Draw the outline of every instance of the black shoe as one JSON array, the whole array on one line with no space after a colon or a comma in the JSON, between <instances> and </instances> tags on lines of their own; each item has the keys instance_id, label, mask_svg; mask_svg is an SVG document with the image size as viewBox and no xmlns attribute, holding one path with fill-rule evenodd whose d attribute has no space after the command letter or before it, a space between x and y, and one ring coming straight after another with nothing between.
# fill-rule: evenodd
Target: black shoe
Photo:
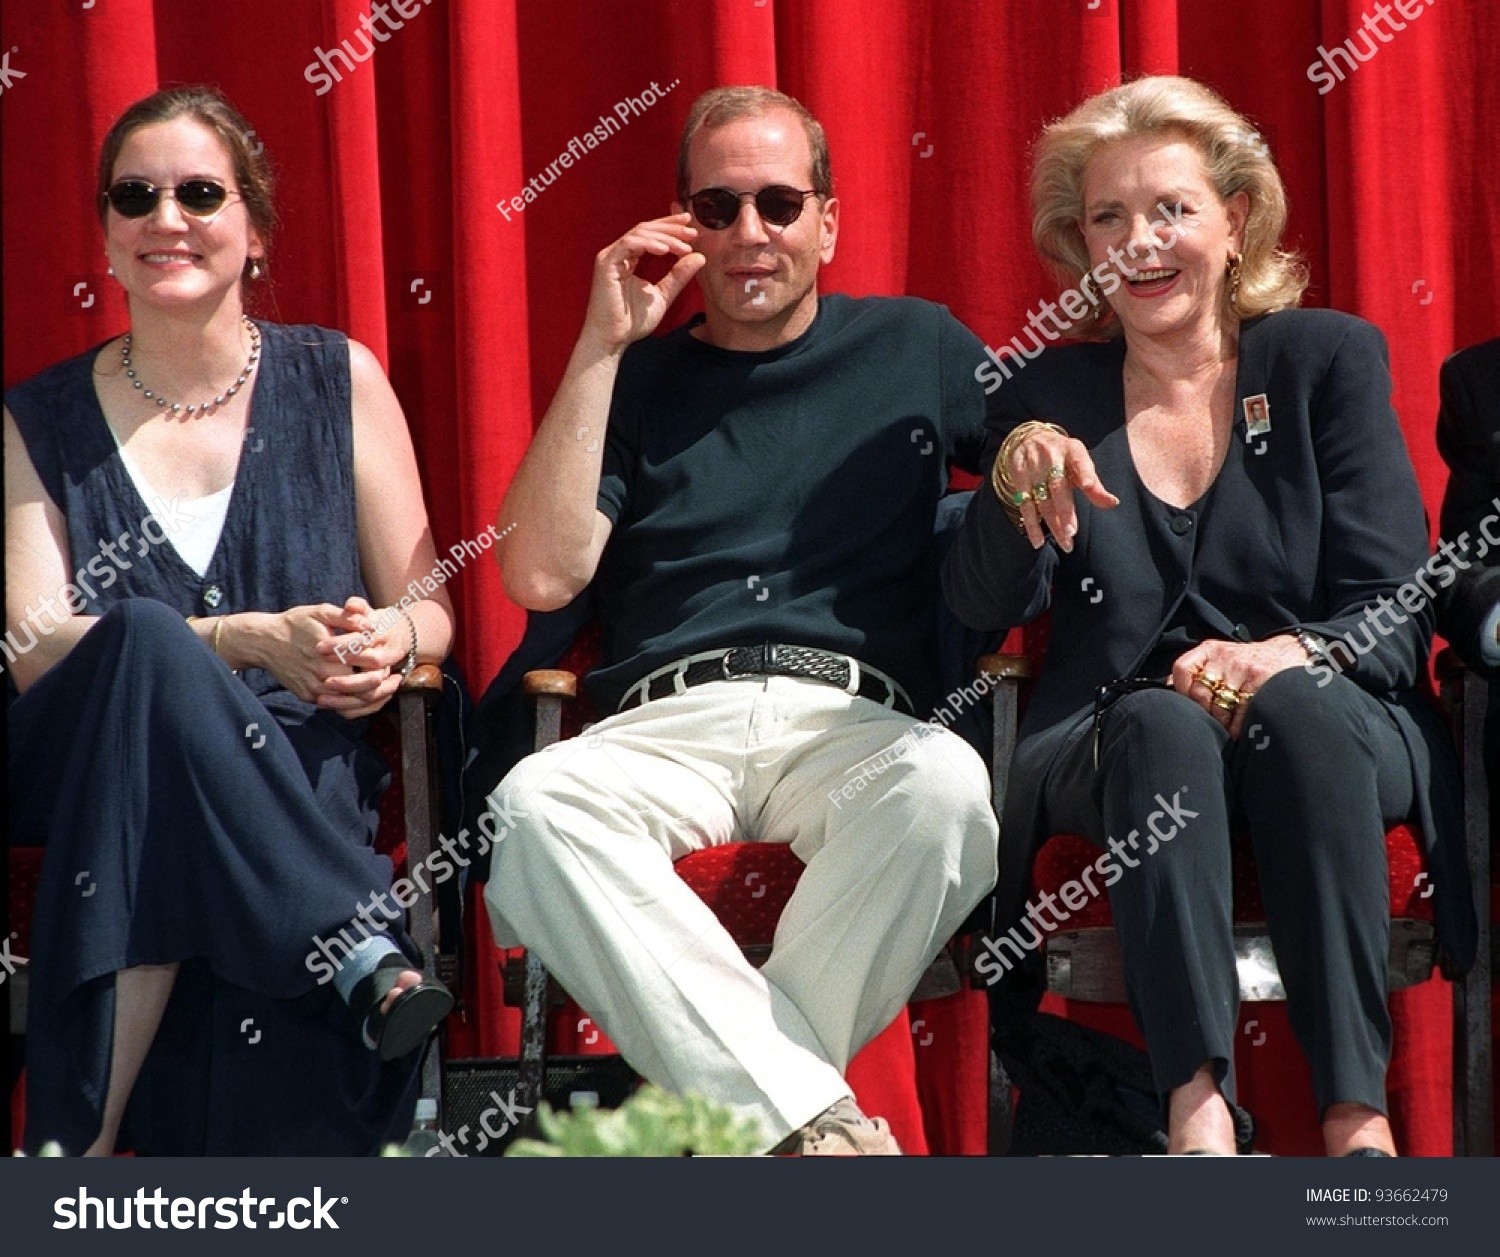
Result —
<instances>
[{"instance_id":1,"label":"black shoe","mask_svg":"<svg viewBox=\"0 0 1500 1257\"><path fill-rule=\"evenodd\" d=\"M361 980L351 992L349 1005L359 1025L363 1042L385 1061L399 1059L420 1047L439 1023L454 1007L454 999L444 984L435 977L424 977L420 982L401 991L389 1009L382 1011L381 1004L395 986L400 973L416 968L403 954L394 951L381 958L374 971Z\"/></svg>"},{"instance_id":2,"label":"black shoe","mask_svg":"<svg viewBox=\"0 0 1500 1257\"><path fill-rule=\"evenodd\" d=\"M1366 1146L1353 1149L1342 1155L1347 1158L1356 1157L1390 1158L1392 1154L1379 1148Z\"/></svg>"}]
</instances>

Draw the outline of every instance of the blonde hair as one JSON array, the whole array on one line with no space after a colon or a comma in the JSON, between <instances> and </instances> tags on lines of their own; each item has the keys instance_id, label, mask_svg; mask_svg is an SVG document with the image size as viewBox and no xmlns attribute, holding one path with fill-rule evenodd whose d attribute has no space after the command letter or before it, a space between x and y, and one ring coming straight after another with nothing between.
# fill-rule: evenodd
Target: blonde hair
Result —
<instances>
[{"instance_id":1,"label":"blonde hair","mask_svg":"<svg viewBox=\"0 0 1500 1257\"><path fill-rule=\"evenodd\" d=\"M1038 251L1072 287L1091 269L1082 229L1084 180L1089 163L1102 146L1141 136L1179 136L1192 143L1202 156L1208 181L1224 201L1243 190L1248 200L1237 303L1223 305L1229 317L1246 318L1299 304L1307 283L1306 267L1298 255L1279 247L1288 214L1284 185L1266 147L1249 122L1207 86L1182 76L1144 77L1091 97L1063 118L1048 125L1037 143L1032 173L1033 241ZM1106 302L1075 324L1078 336L1113 337L1122 330Z\"/></svg>"}]
</instances>

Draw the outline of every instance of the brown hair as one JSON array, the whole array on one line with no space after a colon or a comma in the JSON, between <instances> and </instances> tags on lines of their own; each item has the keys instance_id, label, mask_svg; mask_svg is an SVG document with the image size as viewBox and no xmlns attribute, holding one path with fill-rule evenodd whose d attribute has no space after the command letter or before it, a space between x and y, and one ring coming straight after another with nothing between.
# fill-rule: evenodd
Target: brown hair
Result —
<instances>
[{"instance_id":1,"label":"brown hair","mask_svg":"<svg viewBox=\"0 0 1500 1257\"><path fill-rule=\"evenodd\" d=\"M231 156L238 193L244 201L249 218L268 254L276 219L274 200L274 178L261 144L251 138L254 134L245 118L215 89L205 86L187 86L160 90L130 105L112 126L102 142L97 172L97 202L101 223L107 222L108 204L106 194L113 181L113 171L126 139L138 128L187 116L214 133ZM247 259L243 277L250 278L251 260Z\"/></svg>"},{"instance_id":2,"label":"brown hair","mask_svg":"<svg viewBox=\"0 0 1500 1257\"><path fill-rule=\"evenodd\" d=\"M1034 245L1064 280L1072 286L1091 268L1082 232L1084 178L1090 160L1102 146L1142 135L1179 136L1192 143L1202 155L1207 178L1222 200L1244 191L1248 200L1237 303L1224 307L1230 317L1246 318L1298 304L1307 285L1306 268L1298 256L1279 247L1288 214L1284 185L1264 143L1247 120L1204 84L1178 76L1143 77L1096 95L1045 128L1036 147L1031 186ZM1080 336L1116 336L1121 330L1108 305L1103 303L1075 325Z\"/></svg>"},{"instance_id":3,"label":"brown hair","mask_svg":"<svg viewBox=\"0 0 1500 1257\"><path fill-rule=\"evenodd\" d=\"M700 130L717 128L742 118L758 116L776 109L784 109L795 115L802 124L810 148L812 187L824 201L832 195L832 174L826 135L822 126L804 106L791 96L765 86L735 86L712 89L699 96L692 105L682 132L677 163L677 200L685 205L691 195L689 161L691 141Z\"/></svg>"}]
</instances>

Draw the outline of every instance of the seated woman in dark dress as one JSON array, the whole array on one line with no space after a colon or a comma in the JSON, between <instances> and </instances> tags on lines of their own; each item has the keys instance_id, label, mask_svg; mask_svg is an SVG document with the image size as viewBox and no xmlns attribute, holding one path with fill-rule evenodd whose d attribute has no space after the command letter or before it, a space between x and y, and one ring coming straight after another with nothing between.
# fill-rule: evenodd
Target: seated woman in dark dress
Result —
<instances>
[{"instance_id":1,"label":"seated woman in dark dress","mask_svg":"<svg viewBox=\"0 0 1500 1257\"><path fill-rule=\"evenodd\" d=\"M110 1154L123 1125L136 1151L179 1154L369 1153L401 1134L411 1115L420 1046L453 1002L441 984L428 979L389 899L391 864L371 849L385 764L363 741L364 718L385 705L416 661L441 662L451 648L452 610L444 589L393 605L436 566L412 445L398 402L371 352L336 332L252 321L243 313L245 287L264 276L273 217L268 166L246 121L210 89L163 90L129 108L106 137L99 165L99 210L111 272L129 297L130 331L23 383L5 395L6 657L19 696L10 704L12 841L46 846L35 921L28 1016L26 1148L56 1140L68 1154Z\"/></svg>"},{"instance_id":2,"label":"seated woman in dark dress","mask_svg":"<svg viewBox=\"0 0 1500 1257\"><path fill-rule=\"evenodd\" d=\"M988 364L991 486L977 493L944 570L945 592L960 618L978 629L1008 628L1052 609L1049 649L1022 727L1002 830L1000 928L1018 919L1034 845L1051 832L1076 832L1109 849L1087 872L1110 897L1132 1010L1149 1050L1173 1151L1233 1153L1233 1055L1239 991L1232 934L1230 832L1249 829L1292 1026L1309 1059L1328 1154L1393 1155L1384 1084L1389 1053L1386 822L1414 817L1426 841L1443 945L1461 966L1474 955L1475 931L1462 856L1453 756L1441 724L1420 693L1434 610L1413 579L1429 558L1422 502L1394 411L1384 340L1372 325L1336 311L1295 310L1305 283L1298 263L1278 247L1287 212L1280 176L1247 122L1207 88L1184 78L1145 78L1093 97L1043 133L1033 175L1033 239L1070 287L1061 302L1082 342ZM1037 917L1054 925L1043 906L1016 930L1034 946Z\"/></svg>"}]
</instances>

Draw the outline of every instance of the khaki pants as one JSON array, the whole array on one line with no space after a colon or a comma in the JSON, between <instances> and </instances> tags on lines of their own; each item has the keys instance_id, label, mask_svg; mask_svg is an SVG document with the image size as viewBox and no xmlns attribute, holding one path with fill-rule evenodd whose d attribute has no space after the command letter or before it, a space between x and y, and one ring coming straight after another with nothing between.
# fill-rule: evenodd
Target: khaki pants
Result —
<instances>
[{"instance_id":1,"label":"khaki pants","mask_svg":"<svg viewBox=\"0 0 1500 1257\"><path fill-rule=\"evenodd\" d=\"M486 898L497 943L530 947L646 1079L678 1093L694 1092L757 1112L772 1146L850 1091L841 1074L854 1054L893 1020L933 956L995 882L997 834L985 764L959 737L814 680L756 678L712 683L614 715L580 737L524 759L490 796L489 806L510 830L495 850ZM699 849L738 841L787 842L807 867L779 922L771 958L757 973L702 901L674 874L671 862Z\"/></svg>"}]
</instances>

